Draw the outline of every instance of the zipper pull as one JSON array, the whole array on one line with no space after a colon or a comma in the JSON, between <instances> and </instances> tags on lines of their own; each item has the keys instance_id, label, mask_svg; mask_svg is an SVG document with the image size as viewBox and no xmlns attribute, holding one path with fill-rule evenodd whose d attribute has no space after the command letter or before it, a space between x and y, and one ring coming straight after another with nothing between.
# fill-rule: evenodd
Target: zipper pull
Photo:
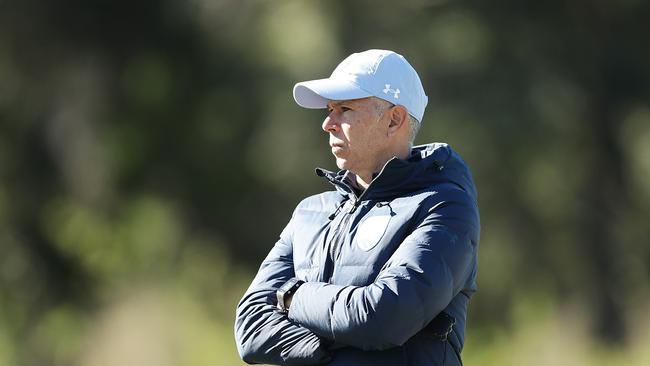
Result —
<instances>
[{"instance_id":1,"label":"zipper pull","mask_svg":"<svg viewBox=\"0 0 650 366\"><path fill-rule=\"evenodd\" d=\"M330 221L334 219L338 214L346 203L348 201L343 201L338 204L336 209L333 213L328 216L328 218Z\"/></svg>"}]
</instances>

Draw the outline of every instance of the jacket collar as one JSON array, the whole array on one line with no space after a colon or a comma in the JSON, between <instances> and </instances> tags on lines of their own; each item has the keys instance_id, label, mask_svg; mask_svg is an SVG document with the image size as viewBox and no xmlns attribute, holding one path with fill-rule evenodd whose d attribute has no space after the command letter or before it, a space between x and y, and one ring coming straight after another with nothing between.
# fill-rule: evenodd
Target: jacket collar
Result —
<instances>
[{"instance_id":1,"label":"jacket collar","mask_svg":"<svg viewBox=\"0 0 650 366\"><path fill-rule=\"evenodd\" d=\"M461 158L445 143L435 143L413 147L409 159L401 159L394 157L388 161L363 194L358 195L347 179L353 177L353 173L343 170L336 172L329 171L321 168L316 168L316 174L327 179L344 196L356 199L369 199L378 200L391 199L397 196L420 190L429 188L435 184L442 183L452 183L474 196L476 195L474 184L469 169Z\"/></svg>"}]
</instances>

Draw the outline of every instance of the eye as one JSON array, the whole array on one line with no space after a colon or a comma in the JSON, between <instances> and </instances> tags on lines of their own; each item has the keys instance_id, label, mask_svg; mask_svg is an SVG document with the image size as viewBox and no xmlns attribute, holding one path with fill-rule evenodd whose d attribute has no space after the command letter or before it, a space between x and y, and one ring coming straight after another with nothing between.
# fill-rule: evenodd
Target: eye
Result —
<instances>
[{"instance_id":1,"label":"eye","mask_svg":"<svg viewBox=\"0 0 650 366\"><path fill-rule=\"evenodd\" d=\"M352 110L352 109L346 106L342 106L340 107L342 112L344 112Z\"/></svg>"}]
</instances>

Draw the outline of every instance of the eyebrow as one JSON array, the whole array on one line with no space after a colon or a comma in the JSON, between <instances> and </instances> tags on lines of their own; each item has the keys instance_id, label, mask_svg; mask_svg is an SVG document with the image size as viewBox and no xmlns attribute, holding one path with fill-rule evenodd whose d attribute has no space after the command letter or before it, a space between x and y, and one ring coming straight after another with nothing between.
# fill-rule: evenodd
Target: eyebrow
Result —
<instances>
[{"instance_id":1,"label":"eyebrow","mask_svg":"<svg viewBox=\"0 0 650 366\"><path fill-rule=\"evenodd\" d=\"M330 101L327 105L328 107L335 106L339 106L350 101Z\"/></svg>"},{"instance_id":2,"label":"eyebrow","mask_svg":"<svg viewBox=\"0 0 650 366\"><path fill-rule=\"evenodd\" d=\"M357 104L359 103L354 100L339 100L335 101L330 101L327 105L328 108L336 106L339 107L343 105L346 105L352 107L359 105Z\"/></svg>"}]
</instances>

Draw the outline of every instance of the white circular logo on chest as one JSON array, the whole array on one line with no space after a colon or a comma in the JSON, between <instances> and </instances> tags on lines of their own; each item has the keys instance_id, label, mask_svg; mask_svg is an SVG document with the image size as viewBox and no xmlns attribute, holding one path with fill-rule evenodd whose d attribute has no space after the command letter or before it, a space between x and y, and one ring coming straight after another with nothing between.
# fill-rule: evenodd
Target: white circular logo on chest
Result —
<instances>
[{"instance_id":1,"label":"white circular logo on chest","mask_svg":"<svg viewBox=\"0 0 650 366\"><path fill-rule=\"evenodd\" d=\"M368 251L375 247L383 236L384 235L392 215L388 214L386 215L382 215L372 216L367 218L361 222L357 230L355 237L358 247L364 251Z\"/></svg>"}]
</instances>

